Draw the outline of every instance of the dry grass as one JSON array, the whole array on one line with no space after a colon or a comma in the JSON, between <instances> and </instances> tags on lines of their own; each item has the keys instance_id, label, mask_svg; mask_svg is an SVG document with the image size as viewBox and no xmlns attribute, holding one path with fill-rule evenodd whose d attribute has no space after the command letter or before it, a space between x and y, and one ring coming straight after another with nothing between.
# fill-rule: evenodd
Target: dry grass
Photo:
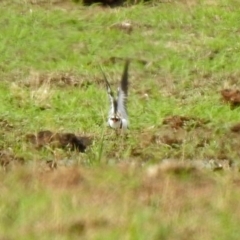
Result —
<instances>
[{"instance_id":1,"label":"dry grass","mask_svg":"<svg viewBox=\"0 0 240 240\"><path fill-rule=\"evenodd\" d=\"M97 167L93 169L83 168L64 168L56 171L40 172L31 167L18 168L9 174L1 176L2 182L1 191L5 193L2 202L8 195L12 195L9 191L11 186L13 191L24 188L26 196L18 200L20 205L27 201L27 196L32 192L32 198L36 198L39 194L43 194L48 207L42 210L42 216L34 220L31 225L27 224L29 218L34 217L31 213L28 217L22 212L24 218L21 224L16 223L12 226L15 233L19 234L20 238L42 234L49 236L53 235L79 237L95 239L100 233L103 238L110 238L116 234L124 237L134 238L140 236L137 232L139 228L143 237L149 236L153 239L165 238L170 239L214 239L216 233L228 236L225 224L229 222L231 229L236 231L236 225L230 223L239 220L240 207L238 197L239 173L214 173L198 170L178 171L161 168L153 175L149 168L145 170L137 167L127 165L116 167ZM4 204L7 208L12 201ZM29 202L30 209L33 203Z\"/></svg>"}]
</instances>

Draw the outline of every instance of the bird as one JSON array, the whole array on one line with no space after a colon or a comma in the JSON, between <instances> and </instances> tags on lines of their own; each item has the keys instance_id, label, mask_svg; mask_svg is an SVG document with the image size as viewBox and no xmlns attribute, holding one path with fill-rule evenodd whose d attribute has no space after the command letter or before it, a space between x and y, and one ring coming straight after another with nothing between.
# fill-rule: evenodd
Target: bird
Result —
<instances>
[{"instance_id":1,"label":"bird","mask_svg":"<svg viewBox=\"0 0 240 240\"><path fill-rule=\"evenodd\" d=\"M129 60L126 60L124 68L122 75L120 84L118 88L117 94L116 98L111 88L106 76L104 72L101 68L106 85L107 92L109 97L110 105L110 109L108 119L108 125L112 128L116 130L123 130L123 131L127 129L129 125L127 109L127 105L128 87L128 76Z\"/></svg>"}]
</instances>

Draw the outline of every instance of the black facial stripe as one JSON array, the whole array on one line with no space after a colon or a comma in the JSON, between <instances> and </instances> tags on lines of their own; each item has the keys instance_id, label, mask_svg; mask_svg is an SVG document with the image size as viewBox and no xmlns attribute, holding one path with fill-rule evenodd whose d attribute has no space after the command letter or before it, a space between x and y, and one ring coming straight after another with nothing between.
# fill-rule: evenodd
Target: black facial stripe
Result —
<instances>
[{"instance_id":1,"label":"black facial stripe","mask_svg":"<svg viewBox=\"0 0 240 240\"><path fill-rule=\"evenodd\" d=\"M118 100L114 99L113 104L114 110L114 114L117 114L117 111L118 109L117 110L118 106L117 101Z\"/></svg>"}]
</instances>

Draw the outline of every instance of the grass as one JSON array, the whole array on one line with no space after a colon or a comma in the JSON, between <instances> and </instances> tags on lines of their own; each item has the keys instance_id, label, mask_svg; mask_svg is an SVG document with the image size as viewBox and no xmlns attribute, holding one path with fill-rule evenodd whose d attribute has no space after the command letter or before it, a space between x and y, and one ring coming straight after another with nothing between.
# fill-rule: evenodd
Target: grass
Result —
<instances>
[{"instance_id":1,"label":"grass","mask_svg":"<svg viewBox=\"0 0 240 240\"><path fill-rule=\"evenodd\" d=\"M43 239L232 239L238 239L239 231L238 227L240 206L238 189L239 181L238 167L239 163L239 135L230 131L230 127L239 121L239 108L232 109L221 101L220 91L224 88L237 88L239 83L239 2L234 0L212 1L172 1L168 3L152 2L110 9L97 6L84 7L69 1L40 3L16 1L2 1L0 45L0 160L1 166L0 239ZM108 100L99 65L103 68L115 90L121 76L125 58L131 58L128 107L130 118L130 128L126 138L117 138L106 125L108 110ZM64 133L69 132L93 137L93 144L83 153L47 146L38 150L26 140L26 135L36 133L42 130ZM224 160L235 168L221 172L188 168L188 163L212 161L220 165ZM185 126L175 129L163 123L164 118L175 115L194 117ZM123 27L123 22L130 22L132 31ZM53 170L48 162L57 162L57 169ZM208 122L195 127L203 119ZM181 169L181 163L187 164Z\"/></svg>"}]
</instances>

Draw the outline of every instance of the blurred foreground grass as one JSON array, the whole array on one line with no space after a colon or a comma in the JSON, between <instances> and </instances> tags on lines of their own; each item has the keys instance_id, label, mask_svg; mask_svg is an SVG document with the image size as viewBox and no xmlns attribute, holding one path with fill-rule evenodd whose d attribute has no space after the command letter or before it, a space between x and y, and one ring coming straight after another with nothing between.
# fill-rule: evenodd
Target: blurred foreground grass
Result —
<instances>
[{"instance_id":1,"label":"blurred foreground grass","mask_svg":"<svg viewBox=\"0 0 240 240\"><path fill-rule=\"evenodd\" d=\"M3 11L0 17L1 28L0 39L0 162L2 166L0 190L0 239L170 239L238 239L239 203L238 187L239 139L238 133L231 133L229 128L239 121L239 108L231 110L229 106L220 101L219 91L224 88L237 88L239 81L239 2L231 0L218 1L178 1L166 3L157 2L113 9L96 6L86 7L68 2L37 4L18 1L9 2L3 1L0 6ZM129 103L130 129L127 138L116 138L111 130L106 127L106 119L108 111L108 101L99 66L102 65L112 84L116 87L120 78L125 58L131 58ZM93 137L93 143L85 153L49 147L37 149L27 142L25 135L47 129L56 132L69 132ZM220 173L211 171L185 167L178 169L178 164L208 160L228 162L230 169ZM174 115L193 117L188 125L178 129L162 126L163 118ZM166 160L170 168L164 168Z\"/></svg>"}]
</instances>

